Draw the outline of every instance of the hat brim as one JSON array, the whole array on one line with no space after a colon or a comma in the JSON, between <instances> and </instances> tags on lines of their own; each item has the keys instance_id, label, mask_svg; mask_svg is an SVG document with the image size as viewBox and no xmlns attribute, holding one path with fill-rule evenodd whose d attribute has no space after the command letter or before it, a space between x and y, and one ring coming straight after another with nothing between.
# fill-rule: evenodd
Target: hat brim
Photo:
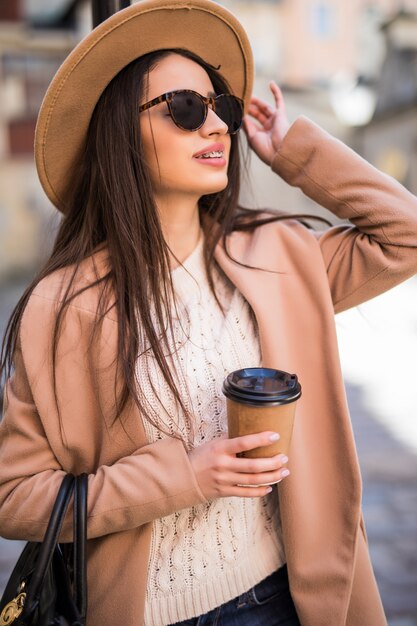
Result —
<instances>
[{"instance_id":1,"label":"hat brim","mask_svg":"<svg viewBox=\"0 0 417 626\"><path fill-rule=\"evenodd\" d=\"M35 135L35 160L40 181L48 197L59 210L65 212L67 191L70 177L83 149L87 131L95 106L105 88L121 69L140 56L159 49L183 48L193 52L215 67L219 67L219 71L227 80L233 93L243 99L246 109L251 96L254 73L252 51L246 34L240 23L227 9L209 0L194 0L186 2L182 0L143 0L115 14L97 27L77 45L61 66L50 84L39 113Z\"/></svg>"}]
</instances>

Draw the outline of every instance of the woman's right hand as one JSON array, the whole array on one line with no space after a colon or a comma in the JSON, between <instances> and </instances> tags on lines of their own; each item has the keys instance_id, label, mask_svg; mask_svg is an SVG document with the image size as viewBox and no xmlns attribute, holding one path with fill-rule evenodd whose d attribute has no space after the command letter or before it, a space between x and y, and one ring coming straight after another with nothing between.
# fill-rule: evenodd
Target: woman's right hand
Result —
<instances>
[{"instance_id":1,"label":"woman's right hand","mask_svg":"<svg viewBox=\"0 0 417 626\"><path fill-rule=\"evenodd\" d=\"M250 146L261 160L268 165L271 165L275 155L281 146L282 142L290 127L286 111L286 106L282 92L278 85L272 80L269 85L275 101L275 107L257 97L252 97L250 103L248 110L248 114L244 117L243 129L246 134L248 142Z\"/></svg>"},{"instance_id":2,"label":"woman's right hand","mask_svg":"<svg viewBox=\"0 0 417 626\"><path fill-rule=\"evenodd\" d=\"M272 490L264 483L277 483L290 473L284 466L288 460L283 453L272 457L255 459L236 457L237 453L272 444L270 437L274 433L270 431L233 438L218 438L194 448L188 455L201 490L207 500L223 497L233 496L244 497L259 497L264 496ZM238 485L255 485L250 487L244 487Z\"/></svg>"}]
</instances>

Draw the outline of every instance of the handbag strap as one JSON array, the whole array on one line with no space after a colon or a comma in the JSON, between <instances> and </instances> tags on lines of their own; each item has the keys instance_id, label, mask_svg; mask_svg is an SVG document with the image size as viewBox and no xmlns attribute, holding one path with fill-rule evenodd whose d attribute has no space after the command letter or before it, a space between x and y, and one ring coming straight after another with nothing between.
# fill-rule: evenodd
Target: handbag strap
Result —
<instances>
[{"instance_id":1,"label":"handbag strap","mask_svg":"<svg viewBox=\"0 0 417 626\"><path fill-rule=\"evenodd\" d=\"M83 620L85 622L87 607L86 559L87 512L87 501L88 479L88 475L84 473L76 477L74 503L74 600L76 605Z\"/></svg>"},{"instance_id":2,"label":"handbag strap","mask_svg":"<svg viewBox=\"0 0 417 626\"><path fill-rule=\"evenodd\" d=\"M75 477L71 474L66 474L59 489L52 511L44 538L40 548L39 555L32 578L25 604L28 606L32 606L34 600L39 596L42 584L47 570L50 565L66 512L71 499L75 484Z\"/></svg>"},{"instance_id":3,"label":"handbag strap","mask_svg":"<svg viewBox=\"0 0 417 626\"><path fill-rule=\"evenodd\" d=\"M73 597L83 623L85 622L87 607L86 560L87 496L88 478L87 474L82 474L76 477L71 474L66 474L59 489L52 511L44 538L40 548L39 555L32 578L25 603L26 606L33 606L40 594L43 581L50 565L66 513L74 492L73 523L73 539L74 545L73 556L74 560L73 565L74 576Z\"/></svg>"}]
</instances>

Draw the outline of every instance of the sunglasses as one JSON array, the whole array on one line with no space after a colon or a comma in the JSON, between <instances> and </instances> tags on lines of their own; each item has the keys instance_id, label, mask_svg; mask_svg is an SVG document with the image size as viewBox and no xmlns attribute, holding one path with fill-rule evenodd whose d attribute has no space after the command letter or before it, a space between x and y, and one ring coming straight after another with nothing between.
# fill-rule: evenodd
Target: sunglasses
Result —
<instances>
[{"instance_id":1,"label":"sunglasses","mask_svg":"<svg viewBox=\"0 0 417 626\"><path fill-rule=\"evenodd\" d=\"M209 105L219 118L227 125L229 134L234 134L238 132L241 127L243 118L243 101L239 98L233 95L227 94L221 94L215 97L205 97L194 91L185 89L166 93L140 106L140 112L144 111L162 102L166 102L171 117L173 121L179 128L189 131L195 131L202 127L207 118L208 110Z\"/></svg>"}]
</instances>

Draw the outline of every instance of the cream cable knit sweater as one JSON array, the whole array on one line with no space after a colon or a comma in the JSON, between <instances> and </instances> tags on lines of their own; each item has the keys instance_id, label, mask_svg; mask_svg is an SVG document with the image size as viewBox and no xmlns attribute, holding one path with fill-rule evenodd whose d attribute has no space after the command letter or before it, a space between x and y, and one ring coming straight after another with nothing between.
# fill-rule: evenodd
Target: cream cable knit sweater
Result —
<instances>
[{"instance_id":1,"label":"cream cable knit sweater","mask_svg":"<svg viewBox=\"0 0 417 626\"><path fill-rule=\"evenodd\" d=\"M275 486L272 493L262 498L220 498L153 521L145 613L145 626L164 626L200 615L245 592L285 563ZM224 318L208 286L203 259L203 239L202 235L197 247L182 265L172 271L175 291L180 300L179 315L174 321L174 362L180 373L179 387L185 404L195 418L195 433L192 445L196 446L227 433L226 403L221 388L223 379L232 371L246 366L260 366L261 358L256 326L250 307L243 297L225 277L216 272L215 281L217 292L228 314ZM169 424L170 432L179 431L188 441L190 434L166 384L161 378L152 355L148 353L138 359L137 370L138 383L146 395L154 420ZM149 443L166 436L144 420L145 428Z\"/></svg>"}]
</instances>

